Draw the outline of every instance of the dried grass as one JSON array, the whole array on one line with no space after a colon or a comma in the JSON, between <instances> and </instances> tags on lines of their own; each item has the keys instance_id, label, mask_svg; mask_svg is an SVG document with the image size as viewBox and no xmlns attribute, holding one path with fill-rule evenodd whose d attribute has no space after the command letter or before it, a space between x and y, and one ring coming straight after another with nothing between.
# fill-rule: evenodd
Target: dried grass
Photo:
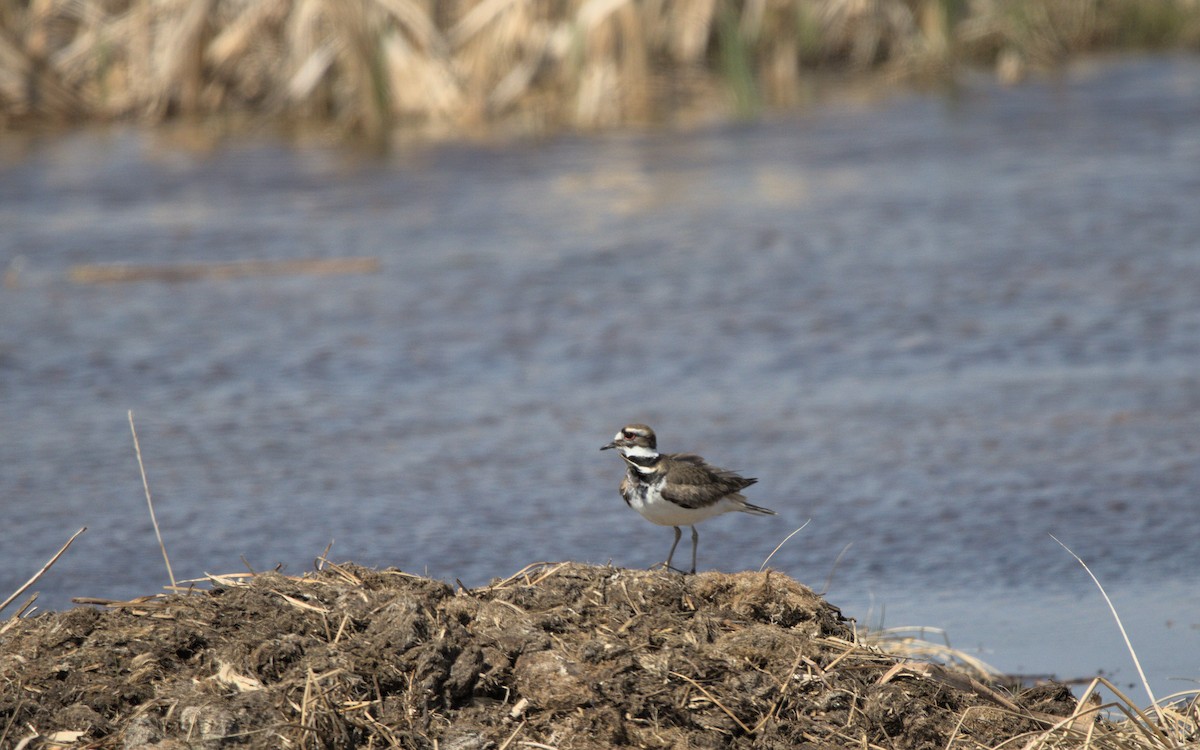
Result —
<instances>
[{"instance_id":1,"label":"dried grass","mask_svg":"<svg viewBox=\"0 0 1200 750\"><path fill-rule=\"evenodd\" d=\"M79 535L87 530L87 527L82 527L74 533L51 558L25 583L0 603L0 611L4 610L23 593L36 583L67 550ZM20 616L32 603L36 598L36 594L19 610L14 618ZM0 628L1 635L6 628Z\"/></svg>"},{"instance_id":2,"label":"dried grass","mask_svg":"<svg viewBox=\"0 0 1200 750\"><path fill-rule=\"evenodd\" d=\"M861 635L863 642L877 648L881 651L910 661L943 665L981 681L989 682L1004 679L1004 673L975 656L952 646L945 632L937 628L927 627L893 627L879 630L869 630ZM930 634L941 636L941 642L929 640Z\"/></svg>"},{"instance_id":3,"label":"dried grass","mask_svg":"<svg viewBox=\"0 0 1200 750\"><path fill-rule=\"evenodd\" d=\"M988 750L1042 750L1066 748L1085 750L1179 750L1196 747L1200 739L1200 690L1177 693L1142 709L1107 679L1099 677L1091 681L1078 700L1075 712L1065 717L1033 713L1045 723L1041 730L1018 735ZM889 675L911 672L956 688L975 692L1014 715L1025 715L1025 711L1008 703L1008 697L989 686L995 683L1011 681L998 670L968 653L951 647L940 630L933 628L890 628L862 634L862 643L903 660L889 671ZM1106 688L1116 699L1104 704L1098 691ZM931 633L942 634L942 642L929 641L925 636Z\"/></svg>"},{"instance_id":4,"label":"dried grass","mask_svg":"<svg viewBox=\"0 0 1200 750\"><path fill-rule=\"evenodd\" d=\"M1053 748L1080 748L1088 750L1183 750L1196 747L1200 739L1200 690L1171 697L1143 711L1109 681L1101 677L1092 682L1079 700L1076 710L1069 716L1058 720L1044 730L1017 737L996 746L995 750L1014 748L1025 750L1041 750ZM1102 686L1117 696L1117 701L1102 703L1097 691ZM1162 718L1155 721L1154 714Z\"/></svg>"},{"instance_id":5,"label":"dried grass","mask_svg":"<svg viewBox=\"0 0 1200 750\"><path fill-rule=\"evenodd\" d=\"M715 100L744 111L799 102L805 78L817 71L881 71L891 79L951 75L957 62L966 61L1016 70L1056 64L1066 56L1109 45L1200 47L1200 2L1189 0L811 0L224 0L0 0L0 122L34 119L142 119L241 113L339 125L351 132L380 136L401 125L441 134L497 125L532 130L560 127L592 128L681 117Z\"/></svg>"},{"instance_id":6,"label":"dried grass","mask_svg":"<svg viewBox=\"0 0 1200 750\"><path fill-rule=\"evenodd\" d=\"M5 662L3 685L37 687L42 705L10 700L6 735L54 740L57 731L78 731L80 726L45 719L79 698L58 688L60 670L70 669L94 691L121 696L87 733L98 747L197 732L203 740L231 739L229 727L291 745L412 747L463 741L467 734L501 747L552 746L601 732L600 741L683 743L713 731L742 738L729 746L784 747L800 738L824 746L877 746L890 731L896 746L911 747L939 735L945 748L1155 750L1195 747L1200 738L1200 691L1172 696L1143 711L1103 677L1092 683L1071 711L1063 706L1062 687L1017 695L992 687L996 671L960 652L895 629L859 637L815 593L777 573L677 575L539 562L483 588L453 591L445 584L395 570L375 571L319 558L313 572L296 577L249 572L180 581L168 589L193 596L154 595L128 601L76 600L110 609L111 618L83 610L10 621L1 633L23 658ZM138 643L149 650L114 661L103 657L114 643ZM615 699L640 712L634 717L604 707ZM1118 699L1103 705L1096 691L1103 686ZM902 729L888 717L906 716Z\"/></svg>"},{"instance_id":7,"label":"dried grass","mask_svg":"<svg viewBox=\"0 0 1200 750\"><path fill-rule=\"evenodd\" d=\"M391 747L469 746L692 746L722 734L728 747L793 748L801 739L822 746L922 747L963 725L968 736L1001 739L1062 717L1040 718L1018 702L981 686L964 689L949 675L904 662L857 641L838 613L810 590L778 573L676 575L562 563L538 563L489 586L468 591L397 571L378 571L323 561L320 570L295 578L272 573L213 576L178 583L192 593L102 603L109 612L82 609L20 621L5 637L5 648L30 658L0 660L0 715L25 737L48 739L57 731L83 731L90 746L110 747L178 740L217 742L249 733L274 746ZM82 696L90 696L87 721L57 719ZM985 711L983 720L957 714L968 705ZM19 701L36 690L37 703ZM995 721L985 712L1008 712ZM64 688L62 672L74 675Z\"/></svg>"}]
</instances>

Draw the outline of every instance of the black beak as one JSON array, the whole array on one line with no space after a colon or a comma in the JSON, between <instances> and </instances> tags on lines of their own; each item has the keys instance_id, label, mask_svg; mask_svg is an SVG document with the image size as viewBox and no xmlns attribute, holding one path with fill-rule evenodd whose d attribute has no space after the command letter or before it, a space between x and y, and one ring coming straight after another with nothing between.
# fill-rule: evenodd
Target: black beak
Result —
<instances>
[{"instance_id":1,"label":"black beak","mask_svg":"<svg viewBox=\"0 0 1200 750\"><path fill-rule=\"evenodd\" d=\"M615 441L614 441L600 448L600 450L615 449L616 445Z\"/></svg>"}]
</instances>

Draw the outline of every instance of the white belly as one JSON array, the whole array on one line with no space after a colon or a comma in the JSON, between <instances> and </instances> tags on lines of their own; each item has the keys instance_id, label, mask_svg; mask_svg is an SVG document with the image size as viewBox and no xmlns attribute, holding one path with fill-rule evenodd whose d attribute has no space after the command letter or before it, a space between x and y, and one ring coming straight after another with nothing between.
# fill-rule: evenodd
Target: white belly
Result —
<instances>
[{"instance_id":1,"label":"white belly","mask_svg":"<svg viewBox=\"0 0 1200 750\"><path fill-rule=\"evenodd\" d=\"M661 482L647 487L636 487L628 499L631 507L639 512L644 518L658 525L671 526L679 526L692 525L723 513L736 510L736 506L730 501L723 499L709 506L701 508L683 508L661 497Z\"/></svg>"}]
</instances>

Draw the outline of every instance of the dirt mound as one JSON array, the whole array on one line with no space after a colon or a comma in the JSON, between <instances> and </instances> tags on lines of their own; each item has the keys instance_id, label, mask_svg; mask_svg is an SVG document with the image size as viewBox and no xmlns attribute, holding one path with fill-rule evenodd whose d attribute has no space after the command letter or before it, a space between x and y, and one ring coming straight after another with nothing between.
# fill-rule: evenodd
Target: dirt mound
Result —
<instances>
[{"instance_id":1,"label":"dirt mound","mask_svg":"<svg viewBox=\"0 0 1200 750\"><path fill-rule=\"evenodd\" d=\"M70 740L92 747L393 747L456 750L531 747L763 748L844 747L934 748L991 746L1040 726L1032 713L935 670L897 668L898 660L860 645L842 614L807 588L778 573L677 575L566 563L538 565L482 589L464 590L401 572L337 564L295 579L274 573L215 580L211 591L155 597L100 609L86 607L9 622L0 636L0 746L49 746ZM1066 688L1055 686L1013 700L1043 713L1066 714L1075 706Z\"/></svg>"}]
</instances>

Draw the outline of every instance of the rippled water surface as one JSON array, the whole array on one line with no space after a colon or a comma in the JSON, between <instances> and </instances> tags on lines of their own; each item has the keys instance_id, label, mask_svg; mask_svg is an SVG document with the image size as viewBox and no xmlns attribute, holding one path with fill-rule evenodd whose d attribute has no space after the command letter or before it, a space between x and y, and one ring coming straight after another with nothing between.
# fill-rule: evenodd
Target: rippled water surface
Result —
<instances>
[{"instance_id":1,"label":"rippled water surface","mask_svg":"<svg viewBox=\"0 0 1200 750\"><path fill-rule=\"evenodd\" d=\"M835 104L798 116L684 134L627 134L491 147L450 146L377 158L253 139L196 152L165 137L125 131L0 140L0 262L9 273L0 298L0 595L14 591L81 525L90 528L37 586L41 607L65 608L73 595L124 598L155 592L167 577L146 506L125 412L133 409L158 517L177 578L283 565L299 573L334 539L331 557L480 584L537 560L573 559L642 567L664 558L672 532L643 521L619 500L620 460L597 449L629 420L654 424L664 450L690 450L760 479L749 499L780 511L778 518L724 517L701 525L701 568L756 569L781 539L811 518L770 564L820 590L863 624L942 626L953 642L1006 670L1078 677L1104 670L1126 685L1136 678L1105 605L1084 570L1047 535L1071 545L1109 589L1159 693L1196 687L1200 663L1200 64L1195 59L1143 59L1079 64L1059 79L1005 89L973 84L954 97L905 95L870 105ZM348 256L379 257L378 274L78 285L67 276L80 263L153 264Z\"/></svg>"}]
</instances>

